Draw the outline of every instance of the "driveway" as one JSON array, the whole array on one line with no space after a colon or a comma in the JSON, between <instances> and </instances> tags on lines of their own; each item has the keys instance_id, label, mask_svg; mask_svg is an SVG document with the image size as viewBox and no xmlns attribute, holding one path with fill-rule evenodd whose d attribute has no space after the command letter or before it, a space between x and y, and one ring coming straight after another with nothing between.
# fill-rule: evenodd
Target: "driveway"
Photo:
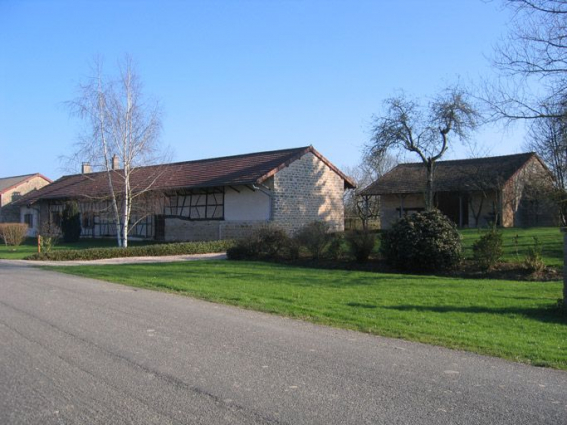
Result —
<instances>
[{"instance_id":1,"label":"driveway","mask_svg":"<svg viewBox=\"0 0 567 425\"><path fill-rule=\"evenodd\" d=\"M157 292L147 291L3 262L0 266L0 424L419 424L567 424L567 372L532 367L468 353L336 329Z\"/></svg>"}]
</instances>

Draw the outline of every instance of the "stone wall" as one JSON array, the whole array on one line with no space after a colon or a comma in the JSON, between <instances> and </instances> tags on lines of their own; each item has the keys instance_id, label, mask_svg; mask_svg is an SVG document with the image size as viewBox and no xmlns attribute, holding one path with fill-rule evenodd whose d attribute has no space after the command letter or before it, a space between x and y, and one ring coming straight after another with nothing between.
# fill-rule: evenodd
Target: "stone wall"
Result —
<instances>
[{"instance_id":1,"label":"stone wall","mask_svg":"<svg viewBox=\"0 0 567 425\"><path fill-rule=\"evenodd\" d=\"M344 180L335 172L310 152L303 156L275 174L269 185L273 187L272 206L272 222L292 233L308 223L317 220L326 221L332 231L344 231L344 206L343 202Z\"/></svg>"}]
</instances>

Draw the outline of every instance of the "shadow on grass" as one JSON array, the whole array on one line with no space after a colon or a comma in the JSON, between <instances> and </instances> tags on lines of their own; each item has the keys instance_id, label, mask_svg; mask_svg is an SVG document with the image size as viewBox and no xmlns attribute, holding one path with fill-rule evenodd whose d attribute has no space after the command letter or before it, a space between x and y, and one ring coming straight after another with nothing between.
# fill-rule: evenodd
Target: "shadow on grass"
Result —
<instances>
[{"instance_id":1,"label":"shadow on grass","mask_svg":"<svg viewBox=\"0 0 567 425\"><path fill-rule=\"evenodd\" d=\"M555 305L551 305L543 307L489 307L473 306L469 307L453 306L430 306L408 305L401 305L399 306L385 306L381 308L402 311L410 311L444 313L488 314L509 316L520 315L526 318L548 323L555 323L567 325L567 314Z\"/></svg>"},{"instance_id":2,"label":"shadow on grass","mask_svg":"<svg viewBox=\"0 0 567 425\"><path fill-rule=\"evenodd\" d=\"M354 302L350 302L345 304L350 307L364 308L369 309L373 309L377 308L377 306L373 304L369 304Z\"/></svg>"}]
</instances>

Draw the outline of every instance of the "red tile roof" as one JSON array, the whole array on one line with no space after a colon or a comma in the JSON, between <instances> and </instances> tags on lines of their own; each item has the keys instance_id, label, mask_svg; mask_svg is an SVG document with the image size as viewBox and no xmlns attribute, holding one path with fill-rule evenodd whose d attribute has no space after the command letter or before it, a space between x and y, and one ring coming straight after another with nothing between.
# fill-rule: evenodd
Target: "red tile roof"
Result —
<instances>
[{"instance_id":1,"label":"red tile roof","mask_svg":"<svg viewBox=\"0 0 567 425\"><path fill-rule=\"evenodd\" d=\"M151 190L164 190L189 189L228 186L261 184L278 171L310 152L319 158L344 180L345 188L355 188L355 183L345 175L311 146L305 147L232 156L150 166L140 167L134 170L131 177L132 187L136 190L143 190L151 186ZM84 197L99 197L108 195L108 178L106 172L93 173L64 176L47 186L19 200L18 204L22 205L35 203L39 200L58 199L78 199ZM114 182L118 187L122 179L122 174L119 170L112 173Z\"/></svg>"}]
</instances>

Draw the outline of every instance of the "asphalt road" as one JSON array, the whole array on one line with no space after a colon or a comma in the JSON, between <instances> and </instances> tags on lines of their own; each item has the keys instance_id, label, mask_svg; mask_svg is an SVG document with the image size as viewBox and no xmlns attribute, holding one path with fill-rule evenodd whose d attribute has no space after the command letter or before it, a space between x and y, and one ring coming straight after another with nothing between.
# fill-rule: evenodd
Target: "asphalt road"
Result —
<instances>
[{"instance_id":1,"label":"asphalt road","mask_svg":"<svg viewBox=\"0 0 567 425\"><path fill-rule=\"evenodd\" d=\"M567 424L567 373L445 349L329 328L162 293L143 290L2 263L0 267L0 424L431 424Z\"/></svg>"}]
</instances>

